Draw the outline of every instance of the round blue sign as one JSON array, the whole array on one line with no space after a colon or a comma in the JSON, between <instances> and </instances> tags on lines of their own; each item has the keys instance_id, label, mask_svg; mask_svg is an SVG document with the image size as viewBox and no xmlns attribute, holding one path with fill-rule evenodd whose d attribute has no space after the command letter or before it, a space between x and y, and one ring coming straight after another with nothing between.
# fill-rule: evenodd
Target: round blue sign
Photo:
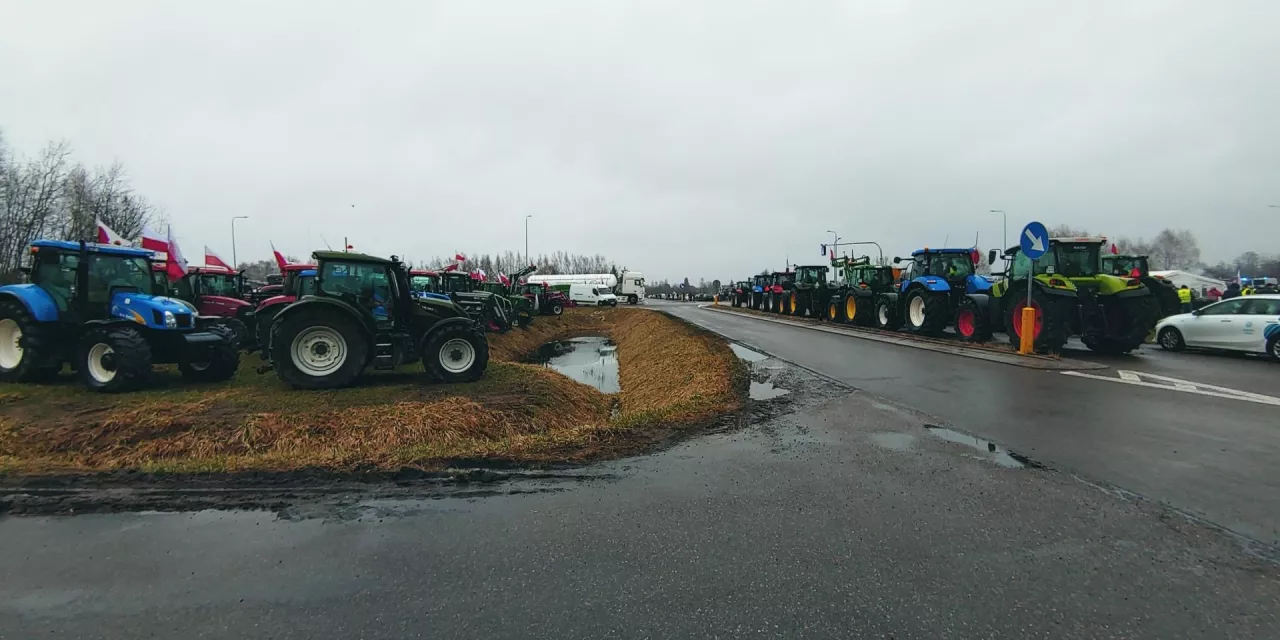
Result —
<instances>
[{"instance_id":1,"label":"round blue sign","mask_svg":"<svg viewBox=\"0 0 1280 640\"><path fill-rule=\"evenodd\" d=\"M1020 236L1020 246L1023 253L1030 259L1035 260L1041 257L1047 250L1049 246L1049 236L1047 231L1043 224L1034 221L1027 224Z\"/></svg>"}]
</instances>

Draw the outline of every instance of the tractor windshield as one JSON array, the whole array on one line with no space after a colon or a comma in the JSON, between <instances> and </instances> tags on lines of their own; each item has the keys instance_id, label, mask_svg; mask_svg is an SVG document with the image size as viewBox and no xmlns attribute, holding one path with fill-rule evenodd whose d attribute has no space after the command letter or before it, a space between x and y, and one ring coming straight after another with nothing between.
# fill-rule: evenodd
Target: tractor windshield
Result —
<instances>
[{"instance_id":1,"label":"tractor windshield","mask_svg":"<svg viewBox=\"0 0 1280 640\"><path fill-rule=\"evenodd\" d=\"M823 277L825 274L825 270L819 267L799 267L796 274L797 282L804 284L817 284L823 281Z\"/></svg>"},{"instance_id":2,"label":"tractor windshield","mask_svg":"<svg viewBox=\"0 0 1280 640\"><path fill-rule=\"evenodd\" d=\"M203 295L227 297L240 297L239 278L237 274L211 273L200 273L199 278L200 291Z\"/></svg>"},{"instance_id":3,"label":"tractor windshield","mask_svg":"<svg viewBox=\"0 0 1280 640\"><path fill-rule=\"evenodd\" d=\"M788 272L784 273L775 274L775 279L774 283L780 285L785 286L793 284L795 275L792 273Z\"/></svg>"},{"instance_id":4,"label":"tractor windshield","mask_svg":"<svg viewBox=\"0 0 1280 640\"><path fill-rule=\"evenodd\" d=\"M962 279L974 274L974 267L972 258L969 253L940 253L932 256L930 261L929 274L950 279Z\"/></svg>"},{"instance_id":5,"label":"tractor windshield","mask_svg":"<svg viewBox=\"0 0 1280 640\"><path fill-rule=\"evenodd\" d=\"M1146 257L1140 256L1111 256L1103 258L1103 272L1118 276L1131 276L1135 274L1139 277L1148 276L1148 267Z\"/></svg>"},{"instance_id":6,"label":"tractor windshield","mask_svg":"<svg viewBox=\"0 0 1280 640\"><path fill-rule=\"evenodd\" d=\"M1065 243L1056 245L1053 252L1056 259L1055 271L1069 278L1076 277L1089 277L1098 275L1100 263L1099 258L1099 245L1091 243Z\"/></svg>"},{"instance_id":7,"label":"tractor windshield","mask_svg":"<svg viewBox=\"0 0 1280 640\"><path fill-rule=\"evenodd\" d=\"M411 277L409 282L411 291L415 293L427 293L436 291L438 283L438 276L426 275L415 275Z\"/></svg>"},{"instance_id":8,"label":"tractor windshield","mask_svg":"<svg viewBox=\"0 0 1280 640\"><path fill-rule=\"evenodd\" d=\"M110 299L110 290L124 288L150 294L153 290L153 283L149 261L145 257L89 253L88 258L88 273L89 277L88 300L92 303L105 303Z\"/></svg>"}]
</instances>

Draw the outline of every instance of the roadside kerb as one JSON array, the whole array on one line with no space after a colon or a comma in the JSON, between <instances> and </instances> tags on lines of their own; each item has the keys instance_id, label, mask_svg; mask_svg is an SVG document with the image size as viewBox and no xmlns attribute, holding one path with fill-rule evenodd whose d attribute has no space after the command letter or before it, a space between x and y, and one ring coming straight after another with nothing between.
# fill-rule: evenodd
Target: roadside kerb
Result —
<instances>
[{"instance_id":1,"label":"roadside kerb","mask_svg":"<svg viewBox=\"0 0 1280 640\"><path fill-rule=\"evenodd\" d=\"M723 306L699 305L699 308L751 318L765 322L770 322L840 335L932 351L1039 370L1061 371L1070 370L1093 370L1108 369L1108 365L1086 361L1068 360L1035 354L1023 355L1012 352L1002 352L987 348L956 344L934 339L885 334L876 330L860 329L838 325L820 324L766 316L738 311Z\"/></svg>"}]
</instances>

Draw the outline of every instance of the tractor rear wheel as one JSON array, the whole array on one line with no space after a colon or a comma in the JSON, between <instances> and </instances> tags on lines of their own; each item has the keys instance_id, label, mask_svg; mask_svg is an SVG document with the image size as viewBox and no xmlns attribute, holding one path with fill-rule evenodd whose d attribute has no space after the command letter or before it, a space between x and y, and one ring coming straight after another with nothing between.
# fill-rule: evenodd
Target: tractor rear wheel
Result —
<instances>
[{"instance_id":1,"label":"tractor rear wheel","mask_svg":"<svg viewBox=\"0 0 1280 640\"><path fill-rule=\"evenodd\" d=\"M874 296L858 296L856 302L856 308L853 323L859 326L874 326L876 323L876 317L877 313Z\"/></svg>"},{"instance_id":2,"label":"tractor rear wheel","mask_svg":"<svg viewBox=\"0 0 1280 640\"><path fill-rule=\"evenodd\" d=\"M207 330L222 337L222 342L209 348L208 359L201 361L183 361L179 363L179 369L184 377L190 380L204 382L211 382L227 380L234 376L238 368L239 356L235 335L231 327L219 324L211 326Z\"/></svg>"},{"instance_id":3,"label":"tractor rear wheel","mask_svg":"<svg viewBox=\"0 0 1280 640\"><path fill-rule=\"evenodd\" d=\"M1042 354L1060 352L1067 339L1067 326L1065 314L1062 309L1062 305L1037 289L1033 289L1031 299L1031 307L1036 310L1033 337L1034 352ZM1021 334L1021 318L1022 310L1027 307L1026 293L1016 289L1006 294L1013 297L1006 323L1011 344L1016 348L1020 346Z\"/></svg>"},{"instance_id":4,"label":"tractor rear wheel","mask_svg":"<svg viewBox=\"0 0 1280 640\"><path fill-rule=\"evenodd\" d=\"M99 392L122 392L135 390L144 384L151 377L152 357L150 345L138 330L130 326L115 326L92 329L83 335L78 346L77 366L79 377L88 389Z\"/></svg>"},{"instance_id":5,"label":"tractor rear wheel","mask_svg":"<svg viewBox=\"0 0 1280 640\"><path fill-rule=\"evenodd\" d=\"M876 314L877 326L881 329L892 331L897 331L902 325L902 320L899 315L895 302L887 298L881 298L876 305Z\"/></svg>"},{"instance_id":6,"label":"tractor rear wheel","mask_svg":"<svg viewBox=\"0 0 1280 640\"><path fill-rule=\"evenodd\" d=\"M300 389L329 389L348 385L360 375L365 365L369 348L369 338L362 327L350 316L324 310L301 309L276 322L271 337L271 358L278 376L292 387Z\"/></svg>"},{"instance_id":7,"label":"tractor rear wheel","mask_svg":"<svg viewBox=\"0 0 1280 640\"><path fill-rule=\"evenodd\" d=\"M963 342L985 342L989 340L992 332L988 315L972 298L966 297L958 304L955 328L956 334Z\"/></svg>"},{"instance_id":8,"label":"tractor rear wheel","mask_svg":"<svg viewBox=\"0 0 1280 640\"><path fill-rule=\"evenodd\" d=\"M45 330L26 310L21 303L11 299L0 302L0 381L11 382L30 382L55 377L60 367L48 363L49 349L53 346L47 338Z\"/></svg>"},{"instance_id":9,"label":"tractor rear wheel","mask_svg":"<svg viewBox=\"0 0 1280 640\"><path fill-rule=\"evenodd\" d=\"M555 316L561 316L564 310L563 304L557 302L551 304L550 309L551 314Z\"/></svg>"},{"instance_id":10,"label":"tractor rear wheel","mask_svg":"<svg viewBox=\"0 0 1280 640\"><path fill-rule=\"evenodd\" d=\"M848 324L855 324L858 317L859 303L857 296L852 293L848 293L844 297L841 304L841 309L842 313L841 317L842 321Z\"/></svg>"},{"instance_id":11,"label":"tractor rear wheel","mask_svg":"<svg viewBox=\"0 0 1280 640\"><path fill-rule=\"evenodd\" d=\"M1159 312L1158 304L1151 295L1147 295L1111 301L1103 304L1106 324L1106 334L1101 336L1083 336L1082 341L1090 350L1101 353L1116 355L1128 353L1143 344L1147 336L1156 323Z\"/></svg>"},{"instance_id":12,"label":"tractor rear wheel","mask_svg":"<svg viewBox=\"0 0 1280 640\"><path fill-rule=\"evenodd\" d=\"M423 353L423 367L434 379L447 383L471 382L480 378L486 369L489 356L488 344L482 334L470 328L457 325L449 325L439 330L428 338Z\"/></svg>"},{"instance_id":13,"label":"tractor rear wheel","mask_svg":"<svg viewBox=\"0 0 1280 640\"><path fill-rule=\"evenodd\" d=\"M948 317L948 295L929 292L922 289L917 289L907 294L904 314L907 328L909 332L922 335L936 335L941 333L946 325Z\"/></svg>"}]
</instances>

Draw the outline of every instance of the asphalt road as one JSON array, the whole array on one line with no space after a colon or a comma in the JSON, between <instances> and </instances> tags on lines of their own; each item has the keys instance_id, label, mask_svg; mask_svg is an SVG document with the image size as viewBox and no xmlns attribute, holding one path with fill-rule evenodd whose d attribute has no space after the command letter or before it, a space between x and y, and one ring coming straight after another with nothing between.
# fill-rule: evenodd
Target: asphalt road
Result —
<instances>
[{"instance_id":1,"label":"asphalt road","mask_svg":"<svg viewBox=\"0 0 1280 640\"><path fill-rule=\"evenodd\" d=\"M1170 390L1147 388L1006 365L776 324L690 305L658 304L664 310L857 388L888 398L934 417L935 421L1003 443L1045 464L1157 500L1255 540L1280 546L1280 407ZM1141 355L1110 358L1076 352L1073 356L1123 369L1265 394L1280 395L1280 365L1262 360L1204 354L1174 354L1144 347ZM1114 371L1089 371L1090 375L1119 378Z\"/></svg>"},{"instance_id":2,"label":"asphalt road","mask_svg":"<svg viewBox=\"0 0 1280 640\"><path fill-rule=\"evenodd\" d=\"M583 480L511 483L502 495L400 499L355 495L299 506L282 517L264 511L0 518L0 638L191 638L618 637L1133 638L1280 638L1280 569L1265 550L1152 502L1099 485L1096 480L1128 488L1110 469L1128 462L1177 481L1209 475L1198 456L1180 470L1160 431L1151 431L1152 416L1126 424L1071 419L1070 391L1097 388L1101 398L1152 396L1127 411L1150 411L1179 394L1039 372L803 330L776 327L691 308L676 310L770 351L857 382L862 392L769 359L752 365L756 372L789 389L787 410L724 433L702 436L656 454L588 467ZM1081 473L1003 466L1011 461L995 444L951 442L934 436L924 425L940 422L1020 433L1040 446L1013 448ZM1004 412L1039 411L1045 421L1029 428L1015 415L984 422L980 395L1001 394ZM1255 475L1239 454L1209 456L1255 484L1276 480ZM1098 463L1092 476L1075 456L1090 443ZM1260 510L1237 504L1244 523L1261 526ZM1266 439L1244 429L1218 437L1236 453L1233 437ZM1223 502L1243 503L1238 486ZM1248 408L1231 420L1255 419ZM1057 405L1037 397L1053 391Z\"/></svg>"}]
</instances>

